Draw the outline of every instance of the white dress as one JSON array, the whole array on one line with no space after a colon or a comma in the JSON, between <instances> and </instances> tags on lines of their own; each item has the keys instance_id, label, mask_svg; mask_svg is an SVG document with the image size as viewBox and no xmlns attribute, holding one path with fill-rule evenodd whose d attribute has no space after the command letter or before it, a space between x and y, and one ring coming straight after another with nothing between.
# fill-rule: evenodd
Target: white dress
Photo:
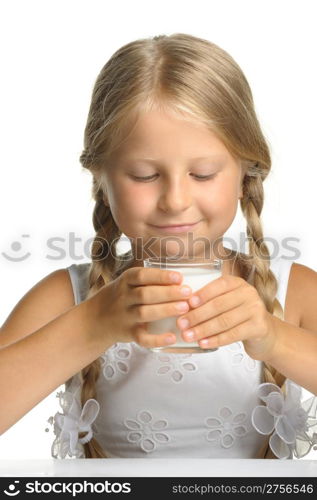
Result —
<instances>
[{"instance_id":1,"label":"white dress","mask_svg":"<svg viewBox=\"0 0 317 500\"><path fill-rule=\"evenodd\" d=\"M59 412L48 420L54 425L55 440L52 446L52 456L56 458L74 457L79 458L84 457L83 444L95 436L108 457L145 458L254 458L269 434L275 433L271 439L271 447L279 458L289 458L304 456L317 442L316 398L311 398L304 407L300 400L302 388L287 380L287 398L274 384L261 384L262 362L254 360L247 355L241 341L221 348L214 352L185 354L154 352L133 343L116 343L101 355L102 369L96 386L97 397L86 402L83 409L80 403L81 383L79 373L66 382L66 391L58 394L63 413ZM76 304L84 300L87 292L89 263L68 266ZM271 268L278 280L277 297L284 309L290 269L293 262L280 258L271 262ZM81 439L77 435L82 431L88 431L88 435Z\"/></svg>"}]
</instances>

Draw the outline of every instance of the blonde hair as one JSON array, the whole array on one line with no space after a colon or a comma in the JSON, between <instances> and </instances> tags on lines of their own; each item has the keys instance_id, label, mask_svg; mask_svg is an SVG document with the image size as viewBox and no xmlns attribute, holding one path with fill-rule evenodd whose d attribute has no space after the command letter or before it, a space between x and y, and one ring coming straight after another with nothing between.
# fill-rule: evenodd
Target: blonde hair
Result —
<instances>
[{"instance_id":1,"label":"blonde hair","mask_svg":"<svg viewBox=\"0 0 317 500\"><path fill-rule=\"evenodd\" d=\"M169 36L161 35L130 42L116 51L101 69L94 86L84 137L84 149L80 157L81 165L93 174L92 195L96 203L93 214L93 223L96 234L92 247L92 261L89 273L89 287L87 298L93 295L105 284L120 275L134 261L130 251L120 257L114 244L122 234L112 216L110 208L104 204L104 187L103 172L112 153L118 149L136 123L141 113L155 109L166 109L177 116L203 124L218 136L230 153L247 168L243 183L243 196L240 202L243 215L246 219L249 244L249 255L237 253L238 264L243 278L248 279L252 270L253 284L269 312L283 319L283 309L276 298L277 280L270 268L270 254L264 241L260 217L263 205L263 183L271 168L270 152L257 119L250 87L240 67L226 51L207 40L182 33L177 33ZM100 371L100 358L82 370L82 387L81 400L83 405L89 398L96 398L96 384ZM286 378L268 364L263 363L262 381L275 383L282 388ZM84 447L86 458L102 458L107 457L94 437ZM276 458L270 450L267 440L256 458Z\"/></svg>"}]
</instances>

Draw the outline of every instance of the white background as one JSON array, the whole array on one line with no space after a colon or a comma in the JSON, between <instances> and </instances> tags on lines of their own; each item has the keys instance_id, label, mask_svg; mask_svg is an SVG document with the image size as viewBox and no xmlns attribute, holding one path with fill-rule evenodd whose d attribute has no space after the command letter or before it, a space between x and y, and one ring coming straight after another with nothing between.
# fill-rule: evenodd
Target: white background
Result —
<instances>
[{"instance_id":1,"label":"white background","mask_svg":"<svg viewBox=\"0 0 317 500\"><path fill-rule=\"evenodd\" d=\"M20 298L36 283L52 271L77 263L89 261L89 248L83 251L83 244L94 235L91 219L94 204L91 198L91 175L82 169L79 160L83 145L83 135L93 84L101 68L116 49L135 39L163 34L182 32L208 39L228 51L242 68L252 88L259 119L271 149L273 164L271 175L265 182L265 201L262 219L266 236L276 238L279 243L279 254L292 258L293 253L281 247L283 238L296 237L297 261L316 270L316 236L314 215L316 211L316 65L317 32L314 1L266 0L187 1L183 0L152 2L132 1L110 2L98 0L27 0L1 1L0 13L1 71L0 88L1 166L0 203L1 225L0 249L1 295L0 325L4 321ZM0 458L49 458L53 434L45 431L47 419L58 411L57 389L18 422L0 438ZM246 231L240 210L227 236L237 238L238 231ZM47 239L61 237L59 247L65 250L64 257L47 247ZM79 238L71 254L70 233ZM24 261L12 262L4 253L13 259L30 254ZM317 458L317 452L312 452L306 458Z\"/></svg>"}]
</instances>

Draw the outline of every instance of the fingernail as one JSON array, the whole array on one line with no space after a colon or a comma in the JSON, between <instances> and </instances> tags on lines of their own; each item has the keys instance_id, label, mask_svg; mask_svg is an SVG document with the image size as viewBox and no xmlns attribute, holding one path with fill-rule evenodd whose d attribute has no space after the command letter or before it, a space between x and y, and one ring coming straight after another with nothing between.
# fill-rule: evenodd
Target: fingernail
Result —
<instances>
[{"instance_id":1,"label":"fingernail","mask_svg":"<svg viewBox=\"0 0 317 500\"><path fill-rule=\"evenodd\" d=\"M168 345L171 344L175 343L176 340L174 335L170 335L166 337L165 336L164 343Z\"/></svg>"},{"instance_id":2,"label":"fingernail","mask_svg":"<svg viewBox=\"0 0 317 500\"><path fill-rule=\"evenodd\" d=\"M184 335L186 339L186 340L191 341L194 339L194 331L190 330L189 330L185 332L184 331Z\"/></svg>"},{"instance_id":3,"label":"fingernail","mask_svg":"<svg viewBox=\"0 0 317 500\"><path fill-rule=\"evenodd\" d=\"M209 342L208 339L203 339L201 340L200 340L199 344L203 347L207 346Z\"/></svg>"},{"instance_id":4,"label":"fingernail","mask_svg":"<svg viewBox=\"0 0 317 500\"><path fill-rule=\"evenodd\" d=\"M170 278L172 282L180 282L181 280L181 275L176 273L170 273Z\"/></svg>"},{"instance_id":5,"label":"fingernail","mask_svg":"<svg viewBox=\"0 0 317 500\"><path fill-rule=\"evenodd\" d=\"M189 325L189 321L186 319L184 318L180 320L179 323L181 328L184 329L188 327Z\"/></svg>"},{"instance_id":6,"label":"fingernail","mask_svg":"<svg viewBox=\"0 0 317 500\"><path fill-rule=\"evenodd\" d=\"M179 311L183 311L183 312L188 310L189 306L188 306L187 302L181 302L177 304L176 303L176 307Z\"/></svg>"},{"instance_id":7,"label":"fingernail","mask_svg":"<svg viewBox=\"0 0 317 500\"><path fill-rule=\"evenodd\" d=\"M191 294L191 288L187 286L182 286L180 290L181 294L187 296Z\"/></svg>"},{"instance_id":8,"label":"fingernail","mask_svg":"<svg viewBox=\"0 0 317 500\"><path fill-rule=\"evenodd\" d=\"M193 296L192 298L191 296L190 303L192 306L196 306L199 305L201 301L199 297L197 296Z\"/></svg>"}]
</instances>

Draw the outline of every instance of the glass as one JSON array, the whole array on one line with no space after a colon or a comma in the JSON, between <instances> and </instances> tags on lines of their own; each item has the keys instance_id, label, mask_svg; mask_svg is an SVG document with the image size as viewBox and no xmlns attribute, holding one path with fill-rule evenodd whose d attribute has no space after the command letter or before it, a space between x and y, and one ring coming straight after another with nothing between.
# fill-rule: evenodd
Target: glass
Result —
<instances>
[{"instance_id":1,"label":"glass","mask_svg":"<svg viewBox=\"0 0 317 500\"><path fill-rule=\"evenodd\" d=\"M222 276L222 259L211 260L194 258L182 258L177 260L170 258L148 258L143 261L144 267L158 268L180 272L183 276L183 280L181 284L190 286L193 293L200 289L210 282ZM168 317L153 321L148 323L148 332L154 334L169 332L175 333L177 339L175 343L170 346L153 348L150 349L155 352L159 351L181 353L190 353L194 352L203 353L216 351L219 348L205 349L201 348L197 341L193 342L185 342L181 336L181 332L176 325L176 321L182 314L176 316Z\"/></svg>"}]
</instances>

